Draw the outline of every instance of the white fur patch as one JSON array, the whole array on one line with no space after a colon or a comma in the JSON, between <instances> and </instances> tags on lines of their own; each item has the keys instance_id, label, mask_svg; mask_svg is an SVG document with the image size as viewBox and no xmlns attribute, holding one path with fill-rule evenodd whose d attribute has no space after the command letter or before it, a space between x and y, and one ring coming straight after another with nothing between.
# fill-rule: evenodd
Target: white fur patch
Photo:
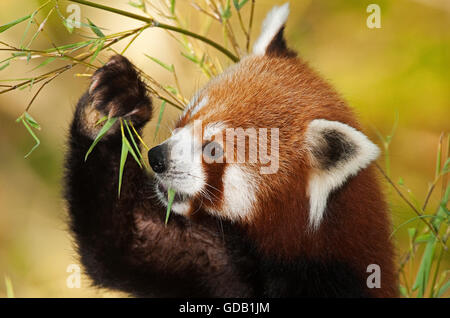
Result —
<instances>
[{"instance_id":1,"label":"white fur patch","mask_svg":"<svg viewBox=\"0 0 450 318\"><path fill-rule=\"evenodd\" d=\"M306 136L306 141L309 148L320 147L320 143L325 142L321 134L326 130L334 130L345 136L349 142L356 146L354 155L347 160L343 160L329 169L315 169L310 178L308 186L308 192L310 199L310 209L309 218L311 227L317 230L324 215L329 194L333 190L341 186L350 177L357 174L360 170L366 168L371 162L377 158L380 152L377 146L370 141L363 133L345 124L335 121L330 121L322 119L318 119L313 121L309 124ZM317 158L312 158L313 163Z\"/></svg>"},{"instance_id":2,"label":"white fur patch","mask_svg":"<svg viewBox=\"0 0 450 318\"><path fill-rule=\"evenodd\" d=\"M176 133L166 141L169 147L169 167L166 173L167 175L166 184L175 190L190 195L195 195L201 190L205 181L206 177L202 167L201 155L201 127L188 125L176 131ZM200 131L194 131L199 129Z\"/></svg>"},{"instance_id":3,"label":"white fur patch","mask_svg":"<svg viewBox=\"0 0 450 318\"><path fill-rule=\"evenodd\" d=\"M186 106L182 114L182 116L185 116L187 112L191 109L192 109L192 107L198 103L198 101L200 93L201 92L197 91Z\"/></svg>"},{"instance_id":4,"label":"white fur patch","mask_svg":"<svg viewBox=\"0 0 450 318\"><path fill-rule=\"evenodd\" d=\"M214 211L209 211L221 217L225 217L233 221L242 221L248 220L254 208L254 204L256 200L256 190L254 181L249 173L245 171L237 164L229 164L224 173L223 179L224 201L220 212Z\"/></svg>"},{"instance_id":5,"label":"white fur patch","mask_svg":"<svg viewBox=\"0 0 450 318\"><path fill-rule=\"evenodd\" d=\"M193 107L191 112L191 116L193 116L199 111L207 104L209 100L208 96L203 97L194 107Z\"/></svg>"},{"instance_id":6,"label":"white fur patch","mask_svg":"<svg viewBox=\"0 0 450 318\"><path fill-rule=\"evenodd\" d=\"M191 100L184 110L182 116L185 116L190 109L191 113L190 116L192 116L196 114L199 111L208 103L209 99L207 95L205 96L200 100L199 101L200 92L200 91L196 93Z\"/></svg>"},{"instance_id":7,"label":"white fur patch","mask_svg":"<svg viewBox=\"0 0 450 318\"><path fill-rule=\"evenodd\" d=\"M253 46L253 54L258 55L265 55L267 48L276 35L286 22L289 14L289 3L285 3L284 5L280 6L275 6L267 15L263 23L261 33L258 38L255 42Z\"/></svg>"}]
</instances>

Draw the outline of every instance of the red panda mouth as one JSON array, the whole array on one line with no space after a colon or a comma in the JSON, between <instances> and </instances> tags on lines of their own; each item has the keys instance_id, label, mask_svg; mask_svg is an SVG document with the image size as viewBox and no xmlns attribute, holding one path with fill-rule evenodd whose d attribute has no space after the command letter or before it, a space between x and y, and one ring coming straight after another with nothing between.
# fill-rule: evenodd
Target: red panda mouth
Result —
<instances>
[{"instance_id":1,"label":"red panda mouth","mask_svg":"<svg viewBox=\"0 0 450 318\"><path fill-rule=\"evenodd\" d=\"M187 194L185 194L180 192L176 192L174 198L173 202L176 203L180 203L188 200L191 197ZM168 191L167 187L160 182L159 181L157 189L165 199L167 202L168 198Z\"/></svg>"}]
</instances>

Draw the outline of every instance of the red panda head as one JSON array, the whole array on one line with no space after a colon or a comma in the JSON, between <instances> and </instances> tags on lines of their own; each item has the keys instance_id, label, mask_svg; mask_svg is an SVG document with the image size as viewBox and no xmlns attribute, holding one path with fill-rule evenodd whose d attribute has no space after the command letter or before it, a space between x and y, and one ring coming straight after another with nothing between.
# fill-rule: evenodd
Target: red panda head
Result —
<instances>
[{"instance_id":1,"label":"red panda head","mask_svg":"<svg viewBox=\"0 0 450 318\"><path fill-rule=\"evenodd\" d=\"M150 151L149 157L159 182L157 192L161 201L167 205L167 188L173 188L177 194L172 208L175 213L193 215L200 210L250 227L258 223L258 229L266 228L266 232L285 231L295 227L296 232L317 231L326 217L327 203L334 190L345 187L348 180L362 171L378 156L379 149L361 132L352 112L334 90L290 50L286 46L283 33L290 7L286 4L271 10L264 22L262 32L254 45L253 52L231 67L196 93L182 115L171 137Z\"/></svg>"}]
</instances>

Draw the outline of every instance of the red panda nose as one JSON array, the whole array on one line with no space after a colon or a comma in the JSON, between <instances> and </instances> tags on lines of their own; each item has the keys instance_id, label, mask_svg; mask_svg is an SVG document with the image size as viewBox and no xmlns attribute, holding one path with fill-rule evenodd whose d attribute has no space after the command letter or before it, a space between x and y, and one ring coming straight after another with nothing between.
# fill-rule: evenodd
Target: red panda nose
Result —
<instances>
[{"instance_id":1,"label":"red panda nose","mask_svg":"<svg viewBox=\"0 0 450 318\"><path fill-rule=\"evenodd\" d=\"M155 173L163 173L167 168L167 145L165 144L161 144L149 150L148 155L148 157L149 163Z\"/></svg>"}]
</instances>

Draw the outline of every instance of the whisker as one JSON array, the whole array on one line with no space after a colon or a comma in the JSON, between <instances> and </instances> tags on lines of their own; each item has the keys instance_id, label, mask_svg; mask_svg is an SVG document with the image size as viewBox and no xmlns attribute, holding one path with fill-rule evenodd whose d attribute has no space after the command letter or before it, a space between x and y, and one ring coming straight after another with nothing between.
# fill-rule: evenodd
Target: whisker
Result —
<instances>
[{"instance_id":1,"label":"whisker","mask_svg":"<svg viewBox=\"0 0 450 318\"><path fill-rule=\"evenodd\" d=\"M209 195L213 196L217 201L219 201L219 197L218 197L215 195L209 190L205 188L206 189L202 189L202 191L206 191ZM211 203L214 203L211 201L210 199Z\"/></svg>"},{"instance_id":2,"label":"whisker","mask_svg":"<svg viewBox=\"0 0 450 318\"><path fill-rule=\"evenodd\" d=\"M192 211L192 215L193 215L201 210L201 209L203 205L203 197L200 203L200 205L193 213Z\"/></svg>"},{"instance_id":3,"label":"whisker","mask_svg":"<svg viewBox=\"0 0 450 318\"><path fill-rule=\"evenodd\" d=\"M222 193L224 192L219 189L213 186L206 182L205 181L205 185L210 187L215 190L221 193ZM203 179L199 177L188 173L185 173L188 175L192 177L198 178L201 179Z\"/></svg>"}]
</instances>

